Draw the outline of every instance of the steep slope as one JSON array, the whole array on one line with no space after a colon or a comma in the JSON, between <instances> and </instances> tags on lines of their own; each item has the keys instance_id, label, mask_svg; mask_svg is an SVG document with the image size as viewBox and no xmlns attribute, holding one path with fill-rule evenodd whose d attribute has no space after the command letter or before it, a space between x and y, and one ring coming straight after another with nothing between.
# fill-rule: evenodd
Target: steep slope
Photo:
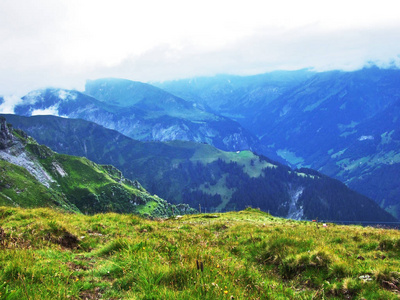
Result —
<instances>
[{"instance_id":1,"label":"steep slope","mask_svg":"<svg viewBox=\"0 0 400 300\"><path fill-rule=\"evenodd\" d=\"M381 206L384 207L394 215L400 217L400 204L399 200L400 190L398 183L398 178L400 178L400 98L398 100L373 117L353 127L348 134L348 144L342 145L342 148L336 148L329 162L321 166L320 170L325 173L338 178L344 181L352 188L359 191L373 199L376 199Z\"/></svg>"},{"instance_id":2,"label":"steep slope","mask_svg":"<svg viewBox=\"0 0 400 300\"><path fill-rule=\"evenodd\" d=\"M24 168L8 162L4 160L0 160L0 206L8 206L29 208L40 207L45 207L60 208L69 211L80 211L70 203L63 194L54 192L49 189L44 185L39 183L37 179Z\"/></svg>"},{"instance_id":3,"label":"steep slope","mask_svg":"<svg viewBox=\"0 0 400 300\"><path fill-rule=\"evenodd\" d=\"M187 203L197 208L200 203L203 210L224 210L241 209L251 205L281 216L308 219L318 217L322 219L354 221L394 221L393 217L381 209L373 201L350 190L344 184L309 169L293 170L249 151L231 152L224 152L209 145L176 141L164 143L158 142L138 142L118 133L89 122L48 116L24 117L6 114L7 119L17 127L23 129L43 143L60 152L84 156L99 163L114 164L131 180L137 179L149 190L174 203Z\"/></svg>"},{"instance_id":4,"label":"steep slope","mask_svg":"<svg viewBox=\"0 0 400 300\"><path fill-rule=\"evenodd\" d=\"M36 207L43 206L58 207L65 210L89 213L93 213L113 211L123 213L136 213L157 216L166 216L172 214L174 209L177 214L191 210L185 205L178 207L170 205L158 197L149 195L138 183L124 178L119 170L111 166L103 165L98 165L85 158L58 154L54 152L45 146L40 145L21 131L14 131L1 116L0 121L1 128L0 135L0 205L30 207Z\"/></svg>"},{"instance_id":5,"label":"steep slope","mask_svg":"<svg viewBox=\"0 0 400 300\"><path fill-rule=\"evenodd\" d=\"M104 102L115 106L127 108L132 107L138 107L156 116L167 115L174 117L179 117L188 119L205 120L216 120L220 118L199 108L191 102L186 101L152 85L140 82L123 79L111 78L106 79L88 80L85 86L85 94Z\"/></svg>"},{"instance_id":6,"label":"steep slope","mask_svg":"<svg viewBox=\"0 0 400 300\"><path fill-rule=\"evenodd\" d=\"M398 125L397 119L399 112L398 102L400 98L400 70L394 69L384 70L374 67L352 72L342 72L338 71L319 73L305 83L278 98L261 111L255 121L251 130L261 136L261 144L274 151L293 166L307 166L339 179L386 207L398 205L399 193L396 173L399 173L398 157L400 154L396 136ZM376 182L367 188L364 183ZM381 174L384 169L387 176L374 176ZM399 213L392 210L395 216Z\"/></svg>"},{"instance_id":7,"label":"steep slope","mask_svg":"<svg viewBox=\"0 0 400 300\"><path fill-rule=\"evenodd\" d=\"M133 108L137 108L146 112L145 119L141 121L140 127L147 123L151 124L148 130L152 133L151 138L145 139L129 134L130 137L141 140L158 140L162 141L175 140L187 140L199 142L206 142L224 150L236 150L251 149L257 146L258 140L251 134L237 123L227 118L216 115L205 110L203 106L182 99L152 85L134 81L114 78L87 81L85 88L85 93L101 101L118 107L122 110ZM114 128L122 133L126 134L123 128Z\"/></svg>"},{"instance_id":8,"label":"steep slope","mask_svg":"<svg viewBox=\"0 0 400 300\"><path fill-rule=\"evenodd\" d=\"M306 82L286 93L268 105L263 111L259 111L259 116L254 121L253 130L260 136L265 135L265 127L272 130L263 138L267 141L278 141L278 135L282 135L279 141L287 139L300 146L299 152L304 151L300 140L305 138L312 137L315 143L322 143L336 138L356 124L373 116L384 109L400 95L399 85L400 81L400 70L382 70L375 68L371 68L353 72L347 72L335 71L319 73ZM286 130L290 127L291 131Z\"/></svg>"}]
</instances>

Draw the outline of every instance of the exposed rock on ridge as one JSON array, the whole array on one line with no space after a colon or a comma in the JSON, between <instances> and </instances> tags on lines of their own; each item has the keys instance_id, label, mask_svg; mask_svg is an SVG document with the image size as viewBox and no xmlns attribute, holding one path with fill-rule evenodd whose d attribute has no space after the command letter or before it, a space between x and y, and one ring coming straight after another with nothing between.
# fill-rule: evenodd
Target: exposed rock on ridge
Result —
<instances>
[{"instance_id":1,"label":"exposed rock on ridge","mask_svg":"<svg viewBox=\"0 0 400 300\"><path fill-rule=\"evenodd\" d=\"M4 117L0 117L0 150L3 149L5 149L12 145L14 138L11 132L12 132L12 126L9 124L7 124L6 120Z\"/></svg>"},{"instance_id":2,"label":"exposed rock on ridge","mask_svg":"<svg viewBox=\"0 0 400 300\"><path fill-rule=\"evenodd\" d=\"M12 126L5 121L7 120L3 117L0 117L0 158L7 161L11 163L22 167L28 170L39 182L47 187L50 187L50 185L54 180L43 168L31 154L25 150L24 146L21 141L15 138L12 133Z\"/></svg>"}]
</instances>

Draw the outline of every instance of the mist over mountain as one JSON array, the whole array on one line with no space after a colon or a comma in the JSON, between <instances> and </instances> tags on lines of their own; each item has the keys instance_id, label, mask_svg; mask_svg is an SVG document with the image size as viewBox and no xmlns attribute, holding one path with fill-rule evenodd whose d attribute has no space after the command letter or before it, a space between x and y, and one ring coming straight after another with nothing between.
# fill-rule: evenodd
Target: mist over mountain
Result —
<instances>
[{"instance_id":1,"label":"mist over mountain","mask_svg":"<svg viewBox=\"0 0 400 300\"><path fill-rule=\"evenodd\" d=\"M197 78L160 82L154 82L153 84L171 93L179 96L187 100L197 103L201 103L217 113L231 118L236 120L244 126L249 127L257 113L270 102L277 98L288 90L316 74L313 72L305 69L297 71L277 71L264 74L249 76L219 75L212 77L195 77Z\"/></svg>"}]
</instances>

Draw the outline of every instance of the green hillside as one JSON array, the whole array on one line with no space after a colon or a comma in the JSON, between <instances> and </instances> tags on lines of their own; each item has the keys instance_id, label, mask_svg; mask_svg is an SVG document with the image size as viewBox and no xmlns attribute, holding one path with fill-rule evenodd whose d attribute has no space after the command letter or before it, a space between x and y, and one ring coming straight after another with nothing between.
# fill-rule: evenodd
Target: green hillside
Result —
<instances>
[{"instance_id":1,"label":"green hillside","mask_svg":"<svg viewBox=\"0 0 400 300\"><path fill-rule=\"evenodd\" d=\"M127 214L102 214L90 216L59 213L49 209L23 209L0 207L0 299L211 299L398 299L400 287L400 234L398 230L329 224L325 227L319 223L280 219L255 209L219 214L200 214L160 220L150 220Z\"/></svg>"},{"instance_id":2,"label":"green hillside","mask_svg":"<svg viewBox=\"0 0 400 300\"><path fill-rule=\"evenodd\" d=\"M124 178L120 171L111 166L105 165L98 165L85 158L66 155L62 155L50 152L49 156L43 157L39 160L44 167L57 181L57 187L54 188L61 191L79 208L81 212L92 214L102 212L135 212L141 214L154 215L158 215L154 210L159 209L158 204L164 204L165 201L155 196L150 195L138 184ZM36 149L42 146L29 145L33 151L37 151ZM167 211L159 211L159 215L168 215Z\"/></svg>"},{"instance_id":3,"label":"green hillside","mask_svg":"<svg viewBox=\"0 0 400 300\"><path fill-rule=\"evenodd\" d=\"M15 165L3 160L0 160L0 206L8 206L29 208L44 207L60 208L67 211L79 211L75 206L70 203L62 193L47 188L36 180L25 168Z\"/></svg>"},{"instance_id":4,"label":"green hillside","mask_svg":"<svg viewBox=\"0 0 400 300\"><path fill-rule=\"evenodd\" d=\"M0 145L0 204L5 206L24 207L56 207L63 210L90 214L104 212L135 213L142 215L156 217L191 212L190 208L186 205L172 205L155 195L151 195L137 182L125 178L119 170L112 166L96 164L86 158L60 154L43 145L39 145L36 141L19 130L13 131L11 126L5 123L5 119L1 118Z\"/></svg>"}]
</instances>

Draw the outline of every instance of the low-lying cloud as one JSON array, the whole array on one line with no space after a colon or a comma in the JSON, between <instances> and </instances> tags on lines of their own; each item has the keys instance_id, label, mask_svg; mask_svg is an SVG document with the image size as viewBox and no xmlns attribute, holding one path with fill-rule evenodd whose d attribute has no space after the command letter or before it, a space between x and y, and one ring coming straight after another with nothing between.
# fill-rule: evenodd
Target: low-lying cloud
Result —
<instances>
[{"instance_id":1,"label":"low-lying cloud","mask_svg":"<svg viewBox=\"0 0 400 300\"><path fill-rule=\"evenodd\" d=\"M21 103L22 103L22 99L20 97L16 96L4 96L3 99L3 103L0 104L0 113L7 114L13 114L15 106Z\"/></svg>"}]
</instances>

